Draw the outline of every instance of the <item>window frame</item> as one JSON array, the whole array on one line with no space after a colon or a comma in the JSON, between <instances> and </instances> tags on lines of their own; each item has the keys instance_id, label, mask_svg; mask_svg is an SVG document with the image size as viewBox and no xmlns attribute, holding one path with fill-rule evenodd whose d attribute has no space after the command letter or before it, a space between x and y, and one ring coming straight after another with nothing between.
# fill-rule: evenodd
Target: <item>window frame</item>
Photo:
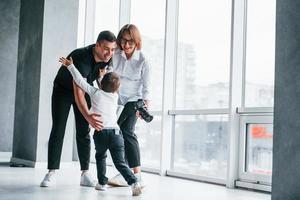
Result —
<instances>
[{"instance_id":1,"label":"window frame","mask_svg":"<svg viewBox=\"0 0 300 200\"><path fill-rule=\"evenodd\" d=\"M258 184L267 185L271 185L271 179L272 179L271 175L255 174L256 173L247 172L245 171L246 167L247 147L247 125L250 124L273 124L273 117L272 113L251 114L247 113L248 114L244 113L240 115L240 129L239 150L239 170L238 180L244 182L250 182Z\"/></svg>"}]
</instances>

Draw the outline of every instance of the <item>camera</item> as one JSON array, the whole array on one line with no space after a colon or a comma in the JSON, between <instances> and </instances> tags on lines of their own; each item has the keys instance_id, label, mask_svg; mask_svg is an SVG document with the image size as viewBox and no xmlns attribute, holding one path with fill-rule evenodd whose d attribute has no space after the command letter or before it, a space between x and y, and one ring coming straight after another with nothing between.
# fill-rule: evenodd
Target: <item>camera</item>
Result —
<instances>
[{"instance_id":1,"label":"camera","mask_svg":"<svg viewBox=\"0 0 300 200\"><path fill-rule=\"evenodd\" d=\"M140 100L136 101L135 106L136 107L134 107L137 112L138 110L142 119L149 123L150 122L153 120L153 116L148 112L144 102L142 99L138 99Z\"/></svg>"}]
</instances>

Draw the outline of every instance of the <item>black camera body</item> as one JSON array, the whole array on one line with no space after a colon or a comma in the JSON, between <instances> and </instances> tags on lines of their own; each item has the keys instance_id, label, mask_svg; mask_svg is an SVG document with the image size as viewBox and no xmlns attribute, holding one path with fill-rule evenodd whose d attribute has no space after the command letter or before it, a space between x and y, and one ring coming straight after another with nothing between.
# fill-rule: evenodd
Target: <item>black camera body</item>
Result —
<instances>
[{"instance_id":1,"label":"black camera body","mask_svg":"<svg viewBox=\"0 0 300 200\"><path fill-rule=\"evenodd\" d=\"M140 100L136 101L135 106L136 107L134 107L136 111L139 111L141 118L145 121L149 123L150 122L153 120L153 116L147 111L144 101L142 99L138 99Z\"/></svg>"}]
</instances>

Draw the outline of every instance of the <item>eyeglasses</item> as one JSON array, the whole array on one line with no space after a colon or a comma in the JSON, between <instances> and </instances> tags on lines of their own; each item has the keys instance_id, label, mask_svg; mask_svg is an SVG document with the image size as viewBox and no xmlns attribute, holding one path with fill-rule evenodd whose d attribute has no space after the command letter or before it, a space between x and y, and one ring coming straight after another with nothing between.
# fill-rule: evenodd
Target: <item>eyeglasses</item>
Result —
<instances>
[{"instance_id":1,"label":"eyeglasses","mask_svg":"<svg viewBox=\"0 0 300 200\"><path fill-rule=\"evenodd\" d=\"M133 39L129 40L122 38L120 42L122 46L123 45L126 45L127 42L129 46L134 46L135 45L135 41Z\"/></svg>"}]
</instances>

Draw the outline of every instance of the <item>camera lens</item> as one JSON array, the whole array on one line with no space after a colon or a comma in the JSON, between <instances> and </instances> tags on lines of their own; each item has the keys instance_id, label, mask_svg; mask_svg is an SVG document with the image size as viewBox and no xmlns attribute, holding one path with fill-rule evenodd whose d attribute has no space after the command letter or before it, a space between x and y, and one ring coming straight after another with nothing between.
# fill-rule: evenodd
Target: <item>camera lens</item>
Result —
<instances>
[{"instance_id":1,"label":"camera lens","mask_svg":"<svg viewBox=\"0 0 300 200\"><path fill-rule=\"evenodd\" d=\"M137 101L135 107L135 109L139 111L140 113L141 118L147 122L149 123L150 122L153 120L153 116L151 115L150 114L145 107L144 101L140 99L140 100Z\"/></svg>"},{"instance_id":2,"label":"camera lens","mask_svg":"<svg viewBox=\"0 0 300 200\"><path fill-rule=\"evenodd\" d=\"M145 108L141 108L140 111L141 117L147 122L151 122L153 120L153 116L151 116Z\"/></svg>"}]
</instances>

